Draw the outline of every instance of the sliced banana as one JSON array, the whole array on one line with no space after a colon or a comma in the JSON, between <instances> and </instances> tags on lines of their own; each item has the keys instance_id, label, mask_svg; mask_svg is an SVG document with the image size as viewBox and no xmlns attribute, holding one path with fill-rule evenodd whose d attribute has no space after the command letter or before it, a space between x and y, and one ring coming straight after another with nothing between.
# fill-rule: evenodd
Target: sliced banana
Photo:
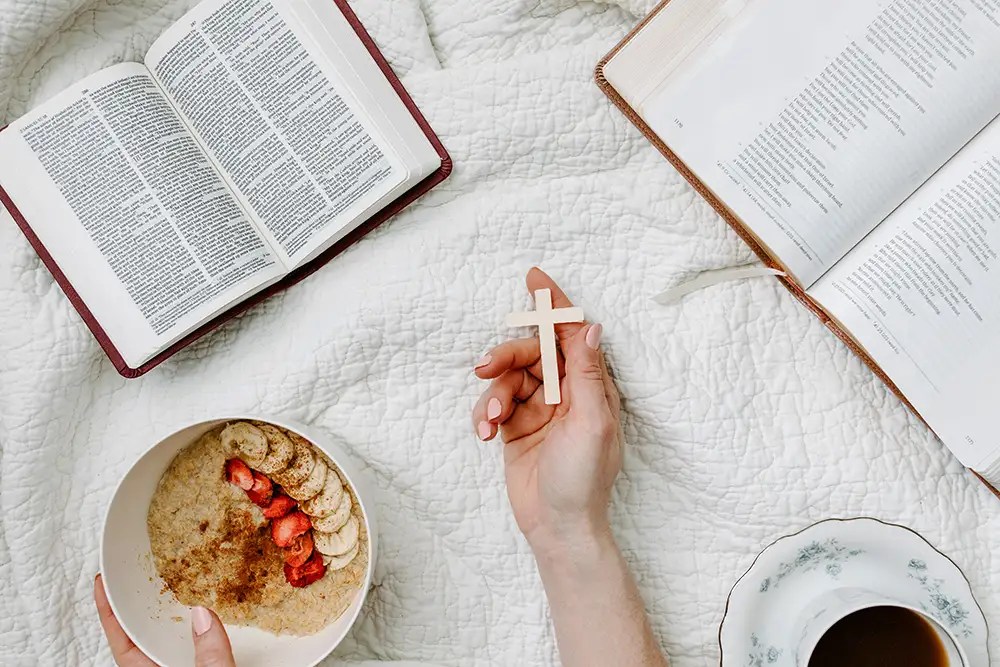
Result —
<instances>
[{"instance_id":1,"label":"sliced banana","mask_svg":"<svg viewBox=\"0 0 1000 667\"><path fill-rule=\"evenodd\" d=\"M222 444L237 451L246 464L253 468L258 468L268 455L269 447L267 438L263 431L250 423L244 422L236 422L226 426L221 433Z\"/></svg>"},{"instance_id":2,"label":"sliced banana","mask_svg":"<svg viewBox=\"0 0 1000 667\"><path fill-rule=\"evenodd\" d=\"M301 484L307 480L315 465L315 456L309 443L297 435L288 434L295 447L295 454L286 469L275 472L272 476L273 480L283 486L293 486Z\"/></svg>"},{"instance_id":3,"label":"sliced banana","mask_svg":"<svg viewBox=\"0 0 1000 667\"><path fill-rule=\"evenodd\" d=\"M291 440L278 428L269 424L259 424L258 428L266 435L269 445L268 453L264 460L259 464L259 470L268 475L286 469L294 456L296 449Z\"/></svg>"},{"instance_id":4,"label":"sliced banana","mask_svg":"<svg viewBox=\"0 0 1000 667\"><path fill-rule=\"evenodd\" d=\"M323 556L324 563L329 570L336 571L346 568L357 556L360 550L360 540L350 551L343 555L337 556Z\"/></svg>"},{"instance_id":5,"label":"sliced banana","mask_svg":"<svg viewBox=\"0 0 1000 667\"><path fill-rule=\"evenodd\" d=\"M336 532L345 526L351 515L351 510L353 506L353 502L350 493L345 489L340 504L334 513L326 517L312 519L312 524L314 529L321 532Z\"/></svg>"},{"instance_id":6,"label":"sliced banana","mask_svg":"<svg viewBox=\"0 0 1000 667\"><path fill-rule=\"evenodd\" d=\"M341 503L344 491L339 477L332 468L327 476L323 490L316 496L301 503L302 510L311 517L322 518L329 516L336 512Z\"/></svg>"},{"instance_id":7,"label":"sliced banana","mask_svg":"<svg viewBox=\"0 0 1000 667\"><path fill-rule=\"evenodd\" d=\"M347 524L338 532L325 532L313 531L313 537L315 549L325 556L339 556L349 553L359 542L360 526L357 517L352 515Z\"/></svg>"},{"instance_id":8,"label":"sliced banana","mask_svg":"<svg viewBox=\"0 0 1000 667\"><path fill-rule=\"evenodd\" d=\"M300 502L308 500L316 496L324 489L326 480L328 476L328 468L322 458L316 457L315 464L306 481L299 485L284 486L285 492L294 499ZM336 479L336 474L332 476Z\"/></svg>"},{"instance_id":9,"label":"sliced banana","mask_svg":"<svg viewBox=\"0 0 1000 667\"><path fill-rule=\"evenodd\" d=\"M336 473L342 484L346 487L347 483L345 478L342 472L335 466L330 466Z\"/></svg>"}]
</instances>

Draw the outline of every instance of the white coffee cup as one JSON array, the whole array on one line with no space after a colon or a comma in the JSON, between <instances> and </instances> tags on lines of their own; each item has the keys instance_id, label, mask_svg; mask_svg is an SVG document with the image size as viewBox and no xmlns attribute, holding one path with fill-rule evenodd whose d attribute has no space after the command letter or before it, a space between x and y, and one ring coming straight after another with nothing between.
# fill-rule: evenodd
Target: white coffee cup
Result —
<instances>
[{"instance_id":1,"label":"white coffee cup","mask_svg":"<svg viewBox=\"0 0 1000 667\"><path fill-rule=\"evenodd\" d=\"M865 589L857 588L837 588L828 592L812 601L804 610L801 616L798 630L794 636L798 637L796 656L796 666L806 667L823 636L839 621L856 612L877 607L895 607L908 610L922 617L934 631L947 656L946 667L967 667L970 663L961 645L953 635L933 618L920 609L905 603Z\"/></svg>"}]
</instances>

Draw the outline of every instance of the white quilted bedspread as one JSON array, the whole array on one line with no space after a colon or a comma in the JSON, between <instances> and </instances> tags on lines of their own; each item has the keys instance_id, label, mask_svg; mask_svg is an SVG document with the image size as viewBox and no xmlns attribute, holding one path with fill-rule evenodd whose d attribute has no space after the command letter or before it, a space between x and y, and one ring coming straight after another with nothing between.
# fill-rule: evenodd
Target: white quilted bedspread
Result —
<instances>
[{"instance_id":1,"label":"white quilted bedspread","mask_svg":"<svg viewBox=\"0 0 1000 667\"><path fill-rule=\"evenodd\" d=\"M535 263L546 268L606 331L606 346L625 401L628 454L613 508L616 531L636 574L656 630L677 667L718 665L717 631L729 589L765 543L823 517L869 515L911 526L956 559L968 575L990 622L1000 622L1000 600L990 588L1000 581L1000 502L974 480L854 356L772 279L759 279L705 289L670 307L650 302L655 292L704 271L752 262L751 252L605 99L591 80L594 64L652 4L651 0L356 0L353 5L456 160L450 181L297 288L263 305L140 380L120 379L13 223L4 215L0 232L0 665L109 665L110 660L90 599L103 513L117 480L154 438L181 424L236 412L265 412L323 426L346 441L381 489L382 556L364 618L328 664L368 660L410 660L445 665L550 665L556 662L553 635L533 561L508 511L498 445L477 442L467 414L481 388L470 372L476 358L506 335L502 317L527 303L522 274ZM191 5L193 0L0 0L0 121L10 121L92 70L140 57L156 35ZM992 653L1000 656L1000 633L993 633Z\"/></svg>"}]
</instances>

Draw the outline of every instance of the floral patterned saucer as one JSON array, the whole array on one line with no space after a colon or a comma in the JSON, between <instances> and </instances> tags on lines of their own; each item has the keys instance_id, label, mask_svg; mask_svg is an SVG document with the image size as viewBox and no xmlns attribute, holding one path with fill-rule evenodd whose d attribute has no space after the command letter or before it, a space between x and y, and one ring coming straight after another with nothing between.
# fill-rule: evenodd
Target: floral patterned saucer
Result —
<instances>
[{"instance_id":1,"label":"floral patterned saucer","mask_svg":"<svg viewBox=\"0 0 1000 667\"><path fill-rule=\"evenodd\" d=\"M721 666L726 667L803 667L799 643L803 635L804 619L816 613L818 601L839 591L857 591L924 612L951 636L966 657L967 667L989 667L988 628L982 611L972 594L970 584L956 564L911 529L869 518L826 520L778 540L763 550L731 591L720 630Z\"/></svg>"}]
</instances>

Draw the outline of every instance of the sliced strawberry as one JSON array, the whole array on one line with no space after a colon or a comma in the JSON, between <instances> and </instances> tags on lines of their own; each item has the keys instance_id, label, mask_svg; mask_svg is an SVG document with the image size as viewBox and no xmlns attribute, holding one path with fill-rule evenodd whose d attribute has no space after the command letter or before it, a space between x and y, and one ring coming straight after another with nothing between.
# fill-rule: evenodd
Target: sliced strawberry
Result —
<instances>
[{"instance_id":1,"label":"sliced strawberry","mask_svg":"<svg viewBox=\"0 0 1000 667\"><path fill-rule=\"evenodd\" d=\"M311 557L302 566L296 567L286 563L284 569L286 580L292 587L301 588L307 586L321 579L325 574L327 568L320 553L314 551Z\"/></svg>"},{"instance_id":2,"label":"sliced strawberry","mask_svg":"<svg viewBox=\"0 0 1000 667\"><path fill-rule=\"evenodd\" d=\"M251 488L246 492L251 501L261 507L268 505L271 501L273 490L273 486L271 480L260 472L253 471L253 483Z\"/></svg>"},{"instance_id":3,"label":"sliced strawberry","mask_svg":"<svg viewBox=\"0 0 1000 667\"><path fill-rule=\"evenodd\" d=\"M269 504L262 506L264 517L268 519L276 519L286 515L297 507L296 501L283 493L279 492L274 494Z\"/></svg>"},{"instance_id":4,"label":"sliced strawberry","mask_svg":"<svg viewBox=\"0 0 1000 667\"><path fill-rule=\"evenodd\" d=\"M245 490L249 490L253 487L254 481L254 473L245 462L238 458L234 458L226 461L225 466L225 474L228 482Z\"/></svg>"},{"instance_id":5,"label":"sliced strawberry","mask_svg":"<svg viewBox=\"0 0 1000 667\"><path fill-rule=\"evenodd\" d=\"M276 545L283 548L290 546L293 540L297 537L311 530L311 522L308 516L300 511L296 511L274 520L271 525L272 539Z\"/></svg>"},{"instance_id":6,"label":"sliced strawberry","mask_svg":"<svg viewBox=\"0 0 1000 667\"><path fill-rule=\"evenodd\" d=\"M293 567L301 567L309 560L313 553L314 548L314 544L311 531L295 537L289 547L285 548L285 562Z\"/></svg>"}]
</instances>

